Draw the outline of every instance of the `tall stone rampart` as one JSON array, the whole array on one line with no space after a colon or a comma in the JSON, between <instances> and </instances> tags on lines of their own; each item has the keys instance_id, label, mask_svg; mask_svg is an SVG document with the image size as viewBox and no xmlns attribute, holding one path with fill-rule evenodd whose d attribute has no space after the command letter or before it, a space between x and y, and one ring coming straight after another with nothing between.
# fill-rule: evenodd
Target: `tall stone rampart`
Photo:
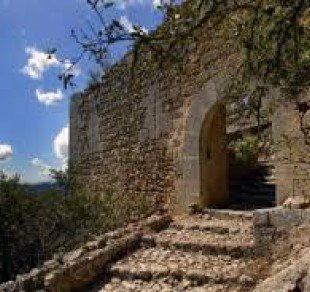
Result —
<instances>
[{"instance_id":1,"label":"tall stone rampart","mask_svg":"<svg viewBox=\"0 0 310 292\"><path fill-rule=\"evenodd\" d=\"M123 191L128 195L137 192L149 193L159 202L180 203L181 208L199 202L200 183L199 178L199 142L200 130L208 112L221 103L226 77L238 64L238 59L234 53L233 45L224 47L223 43L215 37L213 32L206 26L193 34L189 44L181 44L176 47L179 62L165 61L160 68L152 63L151 52L143 53L134 68L134 75L131 74L131 58L129 54L111 69L105 77L103 84L72 99L71 106L70 135L70 162L80 180L93 191L98 192L105 188L111 188ZM224 138L219 142L225 147L225 133L222 133ZM223 113L223 107L219 106L218 110Z\"/></svg>"}]
</instances>

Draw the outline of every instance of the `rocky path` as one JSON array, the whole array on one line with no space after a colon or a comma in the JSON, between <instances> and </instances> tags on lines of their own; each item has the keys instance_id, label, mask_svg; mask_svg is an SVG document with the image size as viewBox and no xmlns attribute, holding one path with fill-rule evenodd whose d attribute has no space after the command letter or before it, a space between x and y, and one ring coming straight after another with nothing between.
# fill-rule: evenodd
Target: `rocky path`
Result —
<instances>
[{"instance_id":1,"label":"rocky path","mask_svg":"<svg viewBox=\"0 0 310 292\"><path fill-rule=\"evenodd\" d=\"M158 233L144 236L140 248L117 262L111 265L104 274L105 276L85 291L117 291L122 292L137 291L213 291L251 291L256 281L248 267L256 263L252 253L253 239L251 224L251 214L244 212L219 212L207 214L175 218L168 228Z\"/></svg>"}]
</instances>

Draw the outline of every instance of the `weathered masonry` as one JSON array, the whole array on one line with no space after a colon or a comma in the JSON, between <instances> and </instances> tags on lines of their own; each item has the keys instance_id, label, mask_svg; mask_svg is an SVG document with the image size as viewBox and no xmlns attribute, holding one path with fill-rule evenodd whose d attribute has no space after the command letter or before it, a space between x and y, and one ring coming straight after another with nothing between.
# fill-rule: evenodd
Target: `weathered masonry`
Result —
<instances>
[{"instance_id":1,"label":"weathered masonry","mask_svg":"<svg viewBox=\"0 0 310 292\"><path fill-rule=\"evenodd\" d=\"M215 84L211 81L206 82L199 90L191 86L197 92L195 98L185 85L181 86L182 82L174 84L174 88L168 88L171 83L167 80L166 88L161 89L161 85L154 83L146 91L145 99L136 100L134 96L130 97L126 96L110 100L101 88L73 100L71 107L71 120L70 161L76 168L80 177L93 191L99 191L106 186L126 191L129 196L131 192L146 192L156 196L157 200L168 199L174 203L178 202L185 207L190 204L200 202L205 205L226 203L228 197L227 184L227 160L225 134L226 129L225 118L225 107L221 102Z\"/></svg>"},{"instance_id":2,"label":"weathered masonry","mask_svg":"<svg viewBox=\"0 0 310 292\"><path fill-rule=\"evenodd\" d=\"M273 96L277 102L277 108L274 114L273 121L273 133L275 152L276 186L277 184L277 204L282 204L286 198L299 196L310 200L310 90L306 89L297 96L297 102L293 102L283 99L278 93Z\"/></svg>"},{"instance_id":3,"label":"weathered masonry","mask_svg":"<svg viewBox=\"0 0 310 292\"><path fill-rule=\"evenodd\" d=\"M70 161L79 179L94 192L99 192L105 188L111 188L123 191L128 196L137 192L143 192L152 195L157 202L166 202L175 208L183 209L193 204L205 206L221 205L228 202L228 163L226 141L226 117L224 100L227 81L233 74L239 61L232 44L221 51L221 58L216 58L217 51L210 44L210 30L201 27L201 31L194 33L191 43L178 47L178 52L181 62L176 65L167 63L160 69L151 67L147 52L137 65L133 84L129 73L130 55L110 70L101 86L88 90L72 99L71 106L70 135ZM309 193L309 166L307 158L303 163L299 158L287 164L283 159L288 153L275 156L282 160L276 163L278 203L282 203L287 196ZM297 127L295 133L300 136L299 124L282 123L281 119L286 119L279 109L276 114L275 127L275 139L281 140L284 132L291 136L290 127ZM297 151L309 153L308 145L302 144L302 149ZM290 112L284 109L285 115L296 114L292 108ZM213 38L212 44L217 43L217 47L221 47L221 43Z\"/></svg>"},{"instance_id":4,"label":"weathered masonry","mask_svg":"<svg viewBox=\"0 0 310 292\"><path fill-rule=\"evenodd\" d=\"M135 192L149 193L159 201L166 201L184 208L196 202L205 205L226 203L228 198L227 181L227 170L225 107L222 101L223 82L224 78L219 72L231 72L237 62L231 50L222 56L226 61L215 62L210 71L209 64L214 58L214 51L207 50L208 44L208 32L203 32L187 47L179 47L182 65L180 69L168 64L161 69L136 71L136 85L132 90L127 58L115 66L107 75L104 85L88 91L72 99L71 107L70 142L70 162L81 180L94 191L99 191L106 187L122 190L128 195Z\"/></svg>"}]
</instances>

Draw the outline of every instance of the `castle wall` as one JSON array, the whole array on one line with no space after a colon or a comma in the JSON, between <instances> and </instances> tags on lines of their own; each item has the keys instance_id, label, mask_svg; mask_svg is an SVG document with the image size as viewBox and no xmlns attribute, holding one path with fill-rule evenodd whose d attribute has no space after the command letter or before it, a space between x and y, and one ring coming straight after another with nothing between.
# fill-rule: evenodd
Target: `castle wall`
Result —
<instances>
[{"instance_id":1,"label":"castle wall","mask_svg":"<svg viewBox=\"0 0 310 292\"><path fill-rule=\"evenodd\" d=\"M310 91L299 96L296 101L292 101L280 99L277 104L276 111L273 120L273 133L275 153L275 166L276 174L277 196L277 203L281 204L289 197L301 196L310 198ZM297 103L301 105L300 110Z\"/></svg>"},{"instance_id":2,"label":"castle wall","mask_svg":"<svg viewBox=\"0 0 310 292\"><path fill-rule=\"evenodd\" d=\"M103 85L85 92L78 97L73 98L71 104L70 139L70 162L78 179L92 191L99 192L107 188L117 189L128 195L140 192L151 194L156 202L166 202L184 207L192 203L200 203L196 193L199 188L199 182L195 181L193 186L182 183L184 176L188 175L192 177L199 172L199 159L197 150L193 155L197 157L192 166L186 162L189 155L184 159L185 148L195 142L199 147L199 130L201 125L196 126L196 130L192 139L189 127L191 122L202 123L204 116L199 120L194 120L190 115L194 100L199 100L199 104L207 109L221 98L221 93L223 89L222 77L219 72L230 72L237 65L236 58L231 51L221 52L221 58L215 62L215 52L209 49L210 44L207 27L195 33L190 45L180 46L178 54L181 59L180 65L164 64L164 68L148 70L141 69L148 56L143 56L135 71L133 84L130 75L130 57L126 58L110 70ZM213 83L211 91L205 90L206 84ZM213 65L209 67L211 60ZM152 67L148 65L143 68Z\"/></svg>"}]
</instances>

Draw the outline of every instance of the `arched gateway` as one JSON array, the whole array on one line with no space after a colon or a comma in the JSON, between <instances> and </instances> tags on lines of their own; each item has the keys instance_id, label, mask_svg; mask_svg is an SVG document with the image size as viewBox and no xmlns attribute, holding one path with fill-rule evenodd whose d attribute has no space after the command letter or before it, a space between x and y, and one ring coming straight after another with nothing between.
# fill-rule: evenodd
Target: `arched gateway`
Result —
<instances>
[{"instance_id":1,"label":"arched gateway","mask_svg":"<svg viewBox=\"0 0 310 292\"><path fill-rule=\"evenodd\" d=\"M229 199L228 190L228 162L226 142L226 113L225 106L218 96L214 83L210 80L196 97L192 98L189 105L187 114L184 119L184 136L179 158L179 168L181 175L177 182L177 196L183 208L196 204L202 207L208 207L228 204Z\"/></svg>"}]
</instances>

